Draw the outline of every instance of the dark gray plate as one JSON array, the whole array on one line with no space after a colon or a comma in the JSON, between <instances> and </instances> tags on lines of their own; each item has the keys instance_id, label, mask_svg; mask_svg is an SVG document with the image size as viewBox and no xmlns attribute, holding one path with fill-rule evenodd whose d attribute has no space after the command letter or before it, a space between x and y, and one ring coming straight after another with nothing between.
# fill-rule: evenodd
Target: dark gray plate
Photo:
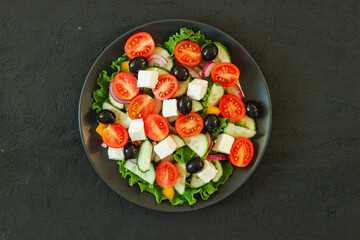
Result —
<instances>
[{"instance_id":1,"label":"dark gray plate","mask_svg":"<svg viewBox=\"0 0 360 240\"><path fill-rule=\"evenodd\" d=\"M99 175L112 189L125 198L130 201L141 206L155 210L171 212L178 212L191 211L209 206L225 198L234 192L244 183L257 167L261 160L266 148L270 134L271 124L271 104L269 92L264 77L256 63L247 51L235 40L225 33L215 28L205 24L193 21L185 20L163 20L146 24L133 29L125 33L110 44L100 55L95 62L90 70L84 83L80 98L79 107L79 123L80 133L85 150L90 161ZM247 99L253 100L260 104L262 111L261 116L256 120L257 126L257 135L253 140L255 150L254 157L250 165L245 168L235 168L233 174L225 184L219 187L219 191L215 193L206 201L199 199L196 204L190 206L186 203L180 206L173 206L167 201L157 204L153 195L147 192L141 193L137 185L133 187L129 186L128 180L123 179L120 175L115 161L108 160L106 150L100 146L102 142L101 138L95 131L97 125L96 118L96 113L91 108L93 101L92 92L97 89L97 78L99 73L104 69L111 73L114 71L110 68L112 61L116 59L124 53L124 46L127 39L136 32L144 31L150 33L153 37L156 43L162 43L168 40L169 36L179 31L181 27L191 28L195 31L201 31L207 38L213 41L221 42L229 51L233 62L241 71L240 82Z\"/></svg>"}]
</instances>

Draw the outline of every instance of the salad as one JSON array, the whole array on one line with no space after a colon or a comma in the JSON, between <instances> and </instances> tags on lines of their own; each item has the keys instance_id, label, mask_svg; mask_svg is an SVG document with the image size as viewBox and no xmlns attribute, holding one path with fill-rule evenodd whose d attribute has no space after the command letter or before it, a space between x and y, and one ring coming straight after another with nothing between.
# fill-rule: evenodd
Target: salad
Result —
<instances>
[{"instance_id":1,"label":"salad","mask_svg":"<svg viewBox=\"0 0 360 240\"><path fill-rule=\"evenodd\" d=\"M255 119L259 113L259 107L252 101L244 102L244 94L239 82L240 71L237 65L232 64L229 52L221 43L206 39L204 35L191 29L181 28L179 33L175 33L165 43L156 43L148 32L138 32L130 37L125 44L125 53L112 63L113 74L102 70L97 80L100 88L93 93L93 108L97 113L98 126L95 131L103 138L102 146L107 149L109 159L118 161L119 171L122 177L128 180L131 186L137 184L142 192L146 191L153 194L157 203L168 200L174 205L186 203L193 205L199 198L206 200L223 184L228 180L233 171L233 167L247 167L251 161L254 153L254 147L250 139L256 135Z\"/></svg>"}]
</instances>

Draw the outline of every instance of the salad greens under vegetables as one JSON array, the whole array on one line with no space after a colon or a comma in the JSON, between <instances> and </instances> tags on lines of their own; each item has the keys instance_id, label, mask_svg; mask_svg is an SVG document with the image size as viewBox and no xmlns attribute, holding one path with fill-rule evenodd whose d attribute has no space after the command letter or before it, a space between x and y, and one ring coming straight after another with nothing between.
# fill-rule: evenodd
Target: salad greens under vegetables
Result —
<instances>
[{"instance_id":1,"label":"salad greens under vegetables","mask_svg":"<svg viewBox=\"0 0 360 240\"><path fill-rule=\"evenodd\" d=\"M180 205L186 202L191 205L197 202L197 195L203 200L207 200L223 184L228 180L233 171L233 165L237 167L246 167L251 161L254 151L253 145L249 139L256 135L255 118L258 112L249 112L243 103L244 95L238 80L241 71L230 61L230 55L223 44L206 39L204 35L182 27L179 32L169 37L168 41L156 45L150 34L143 32L137 33L130 37L125 45L125 53L112 63L113 74L102 70L97 80L100 89L93 92L94 103L92 107L98 114L97 119L99 124L96 130L102 137L104 147L108 148L109 159L117 160L121 176L129 181L130 186L138 185L141 192L145 191L154 194L157 204L168 199L172 205ZM253 102L249 109L257 109Z\"/></svg>"}]
</instances>

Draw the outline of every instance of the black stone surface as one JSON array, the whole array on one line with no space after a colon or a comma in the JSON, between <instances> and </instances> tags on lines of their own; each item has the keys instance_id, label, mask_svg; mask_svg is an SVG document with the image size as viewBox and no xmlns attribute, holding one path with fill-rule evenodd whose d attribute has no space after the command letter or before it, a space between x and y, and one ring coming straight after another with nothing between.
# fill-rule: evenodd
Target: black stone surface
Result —
<instances>
[{"instance_id":1,"label":"black stone surface","mask_svg":"<svg viewBox=\"0 0 360 240\"><path fill-rule=\"evenodd\" d=\"M360 70L359 66L360 42L360 1L354 1L205 1L19 1L1 1L0 10L0 239L241 239L360 239L360 131L359 127L360 109ZM199 211L176 214L156 212L139 207L123 199L102 182L87 159L80 140L77 121L77 110L80 91L87 73L97 56L111 41L124 32L143 23L167 18L183 18L207 23L231 35L249 51L262 69L270 89L273 106L273 119L272 136L262 162L248 181L235 193L220 203Z\"/></svg>"}]
</instances>

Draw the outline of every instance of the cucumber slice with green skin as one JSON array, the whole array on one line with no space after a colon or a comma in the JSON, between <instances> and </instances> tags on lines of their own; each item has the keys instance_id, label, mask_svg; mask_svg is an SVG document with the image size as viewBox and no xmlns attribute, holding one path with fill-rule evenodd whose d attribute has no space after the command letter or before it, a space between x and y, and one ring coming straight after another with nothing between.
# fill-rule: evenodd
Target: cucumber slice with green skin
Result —
<instances>
[{"instance_id":1,"label":"cucumber slice with green skin","mask_svg":"<svg viewBox=\"0 0 360 240\"><path fill-rule=\"evenodd\" d=\"M173 66L173 61L170 56L170 55L167 50L161 47L155 47L153 54L157 54L167 59L168 61L168 63L164 66L162 67L168 71L170 71L172 66Z\"/></svg>"},{"instance_id":2,"label":"cucumber slice with green skin","mask_svg":"<svg viewBox=\"0 0 360 240\"><path fill-rule=\"evenodd\" d=\"M145 70L152 71L157 71L159 74L159 76L167 74L169 74L171 73L166 70L166 69L159 67L153 66L155 67L149 67Z\"/></svg>"},{"instance_id":3,"label":"cucumber slice with green skin","mask_svg":"<svg viewBox=\"0 0 360 240\"><path fill-rule=\"evenodd\" d=\"M169 134L172 138L176 144L177 145L177 149L181 147L185 146L185 142L180 136L173 134Z\"/></svg>"},{"instance_id":4,"label":"cucumber slice with green skin","mask_svg":"<svg viewBox=\"0 0 360 240\"><path fill-rule=\"evenodd\" d=\"M177 169L178 173L178 178L176 184L175 183L174 188L180 195L184 194L185 190L186 176L186 166L185 164L177 163L175 165Z\"/></svg>"},{"instance_id":5,"label":"cucumber slice with green skin","mask_svg":"<svg viewBox=\"0 0 360 240\"><path fill-rule=\"evenodd\" d=\"M210 91L210 94L206 102L206 105L210 107L211 106L217 106L221 98L224 94L225 91L223 86L221 84L215 83L214 83Z\"/></svg>"},{"instance_id":6,"label":"cucumber slice with green skin","mask_svg":"<svg viewBox=\"0 0 360 240\"><path fill-rule=\"evenodd\" d=\"M109 99L111 104L117 108L119 109L123 109L124 107L124 105L115 101L109 93Z\"/></svg>"},{"instance_id":7,"label":"cucumber slice with green skin","mask_svg":"<svg viewBox=\"0 0 360 240\"><path fill-rule=\"evenodd\" d=\"M116 116L116 122L120 124L126 129L128 129L131 121L132 121L128 114L123 112L112 105L110 103L104 102L103 105L103 109L113 111Z\"/></svg>"},{"instance_id":8,"label":"cucumber slice with green skin","mask_svg":"<svg viewBox=\"0 0 360 240\"><path fill-rule=\"evenodd\" d=\"M137 165L129 161L127 161L124 165L124 167L141 178L145 181L149 183L150 184L154 184L155 180L155 169L153 165L154 164L150 164L150 170L145 173L141 172L138 168Z\"/></svg>"},{"instance_id":9,"label":"cucumber slice with green skin","mask_svg":"<svg viewBox=\"0 0 360 240\"><path fill-rule=\"evenodd\" d=\"M192 100L192 110L190 111L195 112L197 112L201 110L203 110L203 106L200 102L196 100Z\"/></svg>"},{"instance_id":10,"label":"cucumber slice with green skin","mask_svg":"<svg viewBox=\"0 0 360 240\"><path fill-rule=\"evenodd\" d=\"M176 92L173 96L172 98L175 98L183 95L186 94L189 82L190 82L190 79L185 80L187 81L178 81L178 88Z\"/></svg>"},{"instance_id":11,"label":"cucumber slice with green skin","mask_svg":"<svg viewBox=\"0 0 360 240\"><path fill-rule=\"evenodd\" d=\"M217 171L217 173L213 179L211 180L214 182L220 181L219 180L221 177L223 173L222 166L220 162L218 161L220 160L214 160L210 162L215 166L215 167Z\"/></svg>"},{"instance_id":12,"label":"cucumber slice with green skin","mask_svg":"<svg viewBox=\"0 0 360 240\"><path fill-rule=\"evenodd\" d=\"M249 129L255 131L256 129L256 124L254 119L249 117L250 116L245 115L242 119L237 122L239 124L245 126Z\"/></svg>"},{"instance_id":13,"label":"cucumber slice with green skin","mask_svg":"<svg viewBox=\"0 0 360 240\"><path fill-rule=\"evenodd\" d=\"M226 62L230 62L231 64L231 58L229 53L225 47L220 43L216 42L214 42L218 48L218 53L217 57L212 61L214 62L219 63Z\"/></svg>"},{"instance_id":14,"label":"cucumber slice with green skin","mask_svg":"<svg viewBox=\"0 0 360 240\"><path fill-rule=\"evenodd\" d=\"M199 188L205 185L207 183L205 182L195 174L192 174L191 180L190 183L190 187L193 188Z\"/></svg>"},{"instance_id":15,"label":"cucumber slice with green skin","mask_svg":"<svg viewBox=\"0 0 360 240\"><path fill-rule=\"evenodd\" d=\"M153 146L149 140L145 140L141 145L137 159L137 163L138 169L142 172L146 172L150 170L151 162L152 150L153 152Z\"/></svg>"},{"instance_id":16,"label":"cucumber slice with green skin","mask_svg":"<svg viewBox=\"0 0 360 240\"><path fill-rule=\"evenodd\" d=\"M206 154L208 150L209 144L207 138L205 134L203 134L201 133L191 137L184 137L183 139L188 147L190 148L197 154L202 158L205 157Z\"/></svg>"},{"instance_id":17,"label":"cucumber slice with green skin","mask_svg":"<svg viewBox=\"0 0 360 240\"><path fill-rule=\"evenodd\" d=\"M255 136L256 135L256 131L245 128L246 127L236 126L235 124L231 123L229 123L227 127L224 130L225 133L235 138L236 139L242 137L251 138Z\"/></svg>"}]
</instances>

